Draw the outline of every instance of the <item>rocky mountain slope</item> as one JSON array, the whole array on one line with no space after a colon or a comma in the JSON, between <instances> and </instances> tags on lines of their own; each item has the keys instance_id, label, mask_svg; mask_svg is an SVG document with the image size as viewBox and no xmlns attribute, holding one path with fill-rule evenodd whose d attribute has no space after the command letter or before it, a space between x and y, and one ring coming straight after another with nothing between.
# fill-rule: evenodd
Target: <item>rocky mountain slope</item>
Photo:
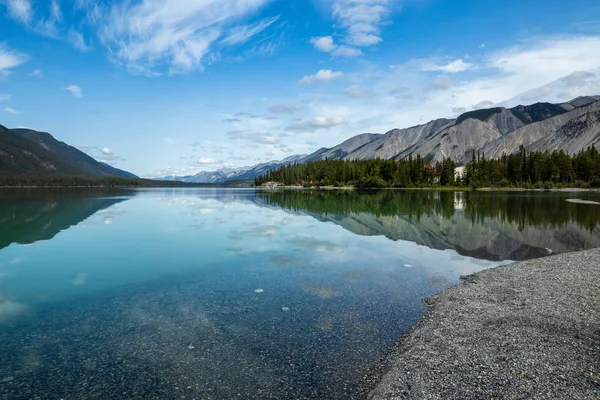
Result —
<instances>
[{"instance_id":1,"label":"rocky mountain slope","mask_svg":"<svg viewBox=\"0 0 600 400\"><path fill-rule=\"evenodd\" d=\"M134 174L112 167L95 159L75 148L57 140L48 133L25 129L8 129L0 124L0 172L14 174L58 175L85 176L137 178Z\"/></svg>"},{"instance_id":2,"label":"rocky mountain slope","mask_svg":"<svg viewBox=\"0 0 600 400\"><path fill-rule=\"evenodd\" d=\"M529 150L563 150L572 154L600 141L600 96L584 96L562 104L541 103L522 105L510 108L500 107L476 110L465 113L454 119L437 119L425 124L403 129L395 129L384 134L374 134L366 133L355 136L332 148L323 148L306 156L293 156L286 159L235 170L221 170L213 172L204 172L192 177L183 177L184 181L216 183L232 179L251 179L283 164L295 162L301 163L326 159L344 159L348 160L381 158L398 160L413 156L420 155L426 162L433 163L449 157L459 164L465 164L469 159L473 150L480 152L491 158L516 152L522 144Z\"/></svg>"}]
</instances>

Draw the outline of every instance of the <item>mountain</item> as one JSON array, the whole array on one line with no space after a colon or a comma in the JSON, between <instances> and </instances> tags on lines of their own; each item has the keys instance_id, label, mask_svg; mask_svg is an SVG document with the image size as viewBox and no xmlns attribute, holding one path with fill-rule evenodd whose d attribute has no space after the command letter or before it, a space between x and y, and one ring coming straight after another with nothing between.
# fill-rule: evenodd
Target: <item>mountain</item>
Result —
<instances>
[{"instance_id":1,"label":"mountain","mask_svg":"<svg viewBox=\"0 0 600 400\"><path fill-rule=\"evenodd\" d=\"M155 178L153 180L166 181L177 181L191 183L221 183L230 180L250 180L282 165L292 164L295 162L305 162L306 155L294 155L279 161L271 161L251 166L234 169L228 168L224 168L214 171L203 171L195 175L179 177L175 176L167 176Z\"/></svg>"},{"instance_id":2,"label":"mountain","mask_svg":"<svg viewBox=\"0 0 600 400\"><path fill-rule=\"evenodd\" d=\"M459 164L464 164L470 159L473 149L489 158L495 158L518 151L521 144L531 151L544 150L564 150L571 155L600 141L600 96L583 96L564 103L537 103L529 105L520 105L510 108L502 107L474 110L463 114L454 119L437 119L424 124L404 129L395 129L383 134L366 133L355 136L332 148L322 148L311 154L303 156L293 156L282 160L234 170L224 169L213 172L202 172L193 177L175 178L190 182L217 183L232 179L251 179L279 166L295 162L300 163L328 159L342 159L349 160L382 158L398 160L419 155L428 163L433 163L449 157Z\"/></svg>"},{"instance_id":3,"label":"mountain","mask_svg":"<svg viewBox=\"0 0 600 400\"><path fill-rule=\"evenodd\" d=\"M138 178L133 174L113 167L105 163L100 162L79 150L75 148L57 140L49 133L26 129L8 129L0 124L0 173L25 174L60 175L109 177Z\"/></svg>"}]
</instances>

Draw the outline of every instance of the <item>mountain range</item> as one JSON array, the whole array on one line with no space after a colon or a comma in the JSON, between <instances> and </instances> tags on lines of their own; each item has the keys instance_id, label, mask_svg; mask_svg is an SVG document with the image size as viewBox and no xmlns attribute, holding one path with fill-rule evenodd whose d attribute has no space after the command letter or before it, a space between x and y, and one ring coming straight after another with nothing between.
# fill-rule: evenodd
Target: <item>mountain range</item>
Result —
<instances>
[{"instance_id":1,"label":"mountain range","mask_svg":"<svg viewBox=\"0 0 600 400\"><path fill-rule=\"evenodd\" d=\"M82 176L105 177L139 178L132 173L115 168L105 163L100 162L76 148L57 140L51 134L28 129L8 129L0 124L0 173L18 175L25 174L43 176Z\"/></svg>"},{"instance_id":2,"label":"mountain range","mask_svg":"<svg viewBox=\"0 0 600 400\"><path fill-rule=\"evenodd\" d=\"M192 176L178 177L163 177L158 179L200 183L219 183L230 180L252 179L282 165L330 159L342 159L349 160L381 158L398 160L419 155L428 163L433 163L449 157L461 166L467 163L474 149L490 159L517 152L521 144L530 151L545 150L564 150L571 155L600 141L600 96L583 96L561 104L539 103L508 108L499 107L469 111L453 119L443 118L405 129L394 129L384 134L363 133L353 137L332 148L322 148L311 154L290 156L284 159L236 169L222 169L212 172L204 171Z\"/></svg>"},{"instance_id":3,"label":"mountain range","mask_svg":"<svg viewBox=\"0 0 600 400\"><path fill-rule=\"evenodd\" d=\"M442 118L420 125L403 129L394 129L384 134L365 133L357 135L331 148L322 148L310 154L294 155L284 159L236 169L226 168L215 171L204 171L192 176L168 176L155 179L179 182L216 184L234 180L250 180L282 165L330 159L356 160L381 158L398 160L419 155L428 163L433 163L449 157L462 166L469 160L473 150L491 158L497 158L504 154L516 153L521 145L530 151L559 150L572 154L600 141L600 96L584 96L562 104L538 103L507 108L499 107L469 111L453 119ZM0 124L0 173L16 175L61 176L80 176L138 178L133 174L98 161L76 148L57 140L51 134L28 129L8 129Z\"/></svg>"}]
</instances>

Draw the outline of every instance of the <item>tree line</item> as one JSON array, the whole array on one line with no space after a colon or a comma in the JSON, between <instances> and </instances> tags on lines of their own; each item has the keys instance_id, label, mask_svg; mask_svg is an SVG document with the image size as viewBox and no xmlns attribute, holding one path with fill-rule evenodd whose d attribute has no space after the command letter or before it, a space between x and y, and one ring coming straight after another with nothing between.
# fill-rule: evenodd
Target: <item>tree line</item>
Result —
<instances>
[{"instance_id":1,"label":"tree line","mask_svg":"<svg viewBox=\"0 0 600 400\"><path fill-rule=\"evenodd\" d=\"M449 158L432 166L424 162L422 156L419 155L398 161L381 159L357 160L322 160L299 164L283 165L255 179L255 185L259 186L272 182L280 183L285 185L318 186L352 186L364 188L403 187L422 187L438 185L445 186L451 186L455 184L455 163Z\"/></svg>"},{"instance_id":2,"label":"tree line","mask_svg":"<svg viewBox=\"0 0 600 400\"><path fill-rule=\"evenodd\" d=\"M517 153L503 156L497 159L486 159L484 155L477 155L473 152L470 162L466 165L464 178L465 184L473 187L482 186L491 186L504 187L511 186L532 187L551 187L559 185L568 185L584 187L600 187L600 153L593 145L571 156L562 150L529 152L522 146Z\"/></svg>"},{"instance_id":3,"label":"tree line","mask_svg":"<svg viewBox=\"0 0 600 400\"><path fill-rule=\"evenodd\" d=\"M558 186L600 187L600 154L594 145L572 156L561 150L528 152L522 145L517 153L503 156L497 159L487 159L484 154L472 152L471 159L460 173L456 170L457 166L449 157L431 166L419 155L396 161L381 159L359 160L322 160L299 164L283 165L254 179L256 186L272 183L310 187L317 186L352 186L360 188L372 188L395 187L401 188L470 186L475 187L507 187L546 188Z\"/></svg>"}]
</instances>

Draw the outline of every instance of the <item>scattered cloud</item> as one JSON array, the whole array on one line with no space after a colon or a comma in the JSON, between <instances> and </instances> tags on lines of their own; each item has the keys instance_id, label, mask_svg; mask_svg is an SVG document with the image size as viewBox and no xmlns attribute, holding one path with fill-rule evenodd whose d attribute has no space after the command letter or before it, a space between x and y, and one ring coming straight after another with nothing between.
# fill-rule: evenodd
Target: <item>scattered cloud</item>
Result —
<instances>
[{"instance_id":1,"label":"scattered cloud","mask_svg":"<svg viewBox=\"0 0 600 400\"><path fill-rule=\"evenodd\" d=\"M297 122L287 127L286 130L290 131L301 132L307 132L311 133L319 129L328 129L346 123L346 119L339 117L319 117L311 120Z\"/></svg>"},{"instance_id":2,"label":"scattered cloud","mask_svg":"<svg viewBox=\"0 0 600 400\"><path fill-rule=\"evenodd\" d=\"M375 94L370 88L355 85L348 87L344 92L345 96L354 99L364 99L371 98L375 96Z\"/></svg>"},{"instance_id":3,"label":"scattered cloud","mask_svg":"<svg viewBox=\"0 0 600 400\"><path fill-rule=\"evenodd\" d=\"M267 132L253 132L238 130L234 131L231 131L226 134L230 139L235 140L243 140L257 144L270 145L278 144L280 142L278 138L271 134Z\"/></svg>"},{"instance_id":4,"label":"scattered cloud","mask_svg":"<svg viewBox=\"0 0 600 400\"><path fill-rule=\"evenodd\" d=\"M77 31L71 28L67 35L67 41L76 49L82 52L89 52L92 48L87 44L85 39L83 35Z\"/></svg>"},{"instance_id":5,"label":"scattered cloud","mask_svg":"<svg viewBox=\"0 0 600 400\"><path fill-rule=\"evenodd\" d=\"M53 19L59 22L62 22L63 18L62 12L60 8L60 4L59 4L58 0L52 0L50 6L50 11Z\"/></svg>"},{"instance_id":6,"label":"scattered cloud","mask_svg":"<svg viewBox=\"0 0 600 400\"><path fill-rule=\"evenodd\" d=\"M361 47L368 47L378 44L383 40L380 36L381 28L387 17L391 12L391 4L394 0L332 0L332 16L339 31L338 33L343 44L337 44L332 36L324 36L311 38L310 42L317 50L329 53L333 56L348 57L354 57L362 55Z\"/></svg>"},{"instance_id":7,"label":"scattered cloud","mask_svg":"<svg viewBox=\"0 0 600 400\"><path fill-rule=\"evenodd\" d=\"M304 105L295 103L285 104L286 103L283 103L279 104L275 104L271 105L266 109L272 113L279 114L283 114L290 115L302 110L305 108Z\"/></svg>"},{"instance_id":8,"label":"scattered cloud","mask_svg":"<svg viewBox=\"0 0 600 400\"><path fill-rule=\"evenodd\" d=\"M269 27L278 20L280 16L270 18L266 18L253 24L238 26L231 29L228 33L220 42L229 45L241 44L246 42L259 33L262 32Z\"/></svg>"},{"instance_id":9,"label":"scattered cloud","mask_svg":"<svg viewBox=\"0 0 600 400\"><path fill-rule=\"evenodd\" d=\"M28 61L28 56L24 54L8 49L7 45L3 43L0 43L0 76L9 74L11 69L20 65Z\"/></svg>"},{"instance_id":10,"label":"scattered cloud","mask_svg":"<svg viewBox=\"0 0 600 400\"><path fill-rule=\"evenodd\" d=\"M481 101L476 104L472 105L471 109L472 108L474 110L488 108L494 105L494 101L484 100L482 101Z\"/></svg>"},{"instance_id":11,"label":"scattered cloud","mask_svg":"<svg viewBox=\"0 0 600 400\"><path fill-rule=\"evenodd\" d=\"M441 91L450 89L453 86L454 82L449 78L445 76L440 76L431 81L428 89L433 90L437 90Z\"/></svg>"},{"instance_id":12,"label":"scattered cloud","mask_svg":"<svg viewBox=\"0 0 600 400\"><path fill-rule=\"evenodd\" d=\"M15 20L28 26L31 22L33 17L33 10L32 5L30 0L0 0L0 4L4 5L7 9L9 16Z\"/></svg>"},{"instance_id":13,"label":"scattered cloud","mask_svg":"<svg viewBox=\"0 0 600 400\"><path fill-rule=\"evenodd\" d=\"M88 5L88 13L94 12L92 20L97 21L99 41L108 49L112 61L124 67L131 73L151 76L165 73L186 73L203 68L203 64L217 61L219 51L226 47L243 43L265 31L276 21L278 17L263 19L257 22L246 23L252 15L267 5L272 0L253 0L249 1L229 0L212 1L198 0L147 0L143 2L122 1L118 3L94 8Z\"/></svg>"},{"instance_id":14,"label":"scattered cloud","mask_svg":"<svg viewBox=\"0 0 600 400\"><path fill-rule=\"evenodd\" d=\"M452 73L457 73L466 71L473 68L473 65L464 61L461 59L457 59L455 60L443 65L430 64L422 66L422 71L431 72L444 72L454 74Z\"/></svg>"},{"instance_id":15,"label":"scattered cloud","mask_svg":"<svg viewBox=\"0 0 600 400\"><path fill-rule=\"evenodd\" d=\"M191 164L199 166L209 165L222 164L222 162L208 157L202 157L200 158L194 159L194 160Z\"/></svg>"},{"instance_id":16,"label":"scattered cloud","mask_svg":"<svg viewBox=\"0 0 600 400\"><path fill-rule=\"evenodd\" d=\"M30 73L30 77L31 76L39 78L43 78L44 76L43 72L39 69L36 69Z\"/></svg>"},{"instance_id":17,"label":"scattered cloud","mask_svg":"<svg viewBox=\"0 0 600 400\"><path fill-rule=\"evenodd\" d=\"M78 86L74 85L70 85L63 89L69 91L73 96L77 98L81 98L83 97L83 93L81 88Z\"/></svg>"},{"instance_id":18,"label":"scattered cloud","mask_svg":"<svg viewBox=\"0 0 600 400\"><path fill-rule=\"evenodd\" d=\"M345 57L349 58L356 57L362 55L362 51L354 47L344 45L340 45L336 44L332 36L326 36L322 37L315 37L310 40L310 43L318 50L329 53L333 56L340 57Z\"/></svg>"},{"instance_id":19,"label":"scattered cloud","mask_svg":"<svg viewBox=\"0 0 600 400\"><path fill-rule=\"evenodd\" d=\"M0 93L0 101L4 101L9 100L11 99L11 95L7 94L4 94Z\"/></svg>"},{"instance_id":20,"label":"scattered cloud","mask_svg":"<svg viewBox=\"0 0 600 400\"><path fill-rule=\"evenodd\" d=\"M345 39L349 45L365 47L375 45L381 42L380 31L380 27L384 20L390 13L390 7L391 0L335 0L333 4L333 16L337 23L346 30L346 35Z\"/></svg>"},{"instance_id":21,"label":"scattered cloud","mask_svg":"<svg viewBox=\"0 0 600 400\"><path fill-rule=\"evenodd\" d=\"M76 148L86 153L90 156L98 161L114 166L118 164L121 161L125 161L125 158L119 156L111 149L106 147L102 147L82 145L77 145Z\"/></svg>"},{"instance_id":22,"label":"scattered cloud","mask_svg":"<svg viewBox=\"0 0 600 400\"><path fill-rule=\"evenodd\" d=\"M13 114L20 114L20 112L10 107L5 107L3 110L6 112Z\"/></svg>"},{"instance_id":23,"label":"scattered cloud","mask_svg":"<svg viewBox=\"0 0 600 400\"><path fill-rule=\"evenodd\" d=\"M451 109L453 114L462 114L466 112L467 110L467 108L465 107L452 107Z\"/></svg>"},{"instance_id":24,"label":"scattered cloud","mask_svg":"<svg viewBox=\"0 0 600 400\"><path fill-rule=\"evenodd\" d=\"M305 84L311 84L319 82L330 82L340 78L345 75L341 72L335 72L331 70L326 70L322 69L314 75L306 76L301 79L298 83Z\"/></svg>"}]
</instances>

